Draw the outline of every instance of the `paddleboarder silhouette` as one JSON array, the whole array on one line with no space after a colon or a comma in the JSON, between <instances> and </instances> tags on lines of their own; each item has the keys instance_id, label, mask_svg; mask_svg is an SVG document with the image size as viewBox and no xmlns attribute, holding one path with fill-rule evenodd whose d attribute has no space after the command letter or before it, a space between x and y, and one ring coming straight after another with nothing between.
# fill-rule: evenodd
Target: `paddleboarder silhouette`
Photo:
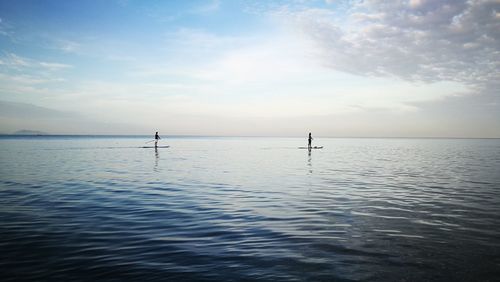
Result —
<instances>
[{"instance_id":1,"label":"paddleboarder silhouette","mask_svg":"<svg viewBox=\"0 0 500 282\"><path fill-rule=\"evenodd\" d=\"M308 140L308 149L311 150L312 148L312 143L313 137L312 139L311 133L309 133Z\"/></svg>"},{"instance_id":2,"label":"paddleboarder silhouette","mask_svg":"<svg viewBox=\"0 0 500 282\"><path fill-rule=\"evenodd\" d=\"M155 135L154 140L155 138L155 148L157 148L157 144L160 139L161 139L158 134L158 132L156 132Z\"/></svg>"}]
</instances>

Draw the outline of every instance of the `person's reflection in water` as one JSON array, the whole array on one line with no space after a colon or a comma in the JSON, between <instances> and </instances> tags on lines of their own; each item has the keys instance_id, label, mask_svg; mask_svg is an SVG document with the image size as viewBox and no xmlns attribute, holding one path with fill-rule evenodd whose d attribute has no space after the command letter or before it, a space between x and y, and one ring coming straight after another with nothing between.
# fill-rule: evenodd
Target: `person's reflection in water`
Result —
<instances>
[{"instance_id":1,"label":"person's reflection in water","mask_svg":"<svg viewBox=\"0 0 500 282\"><path fill-rule=\"evenodd\" d=\"M159 148L155 147L155 162L154 171L156 172L158 171L158 167L159 155L158 149Z\"/></svg>"},{"instance_id":2,"label":"person's reflection in water","mask_svg":"<svg viewBox=\"0 0 500 282\"><path fill-rule=\"evenodd\" d=\"M309 173L312 173L313 172L312 168L311 155L311 151L313 150L309 149L308 150L308 159Z\"/></svg>"},{"instance_id":3,"label":"person's reflection in water","mask_svg":"<svg viewBox=\"0 0 500 282\"><path fill-rule=\"evenodd\" d=\"M309 170L308 171L309 177L307 177L307 181L308 187L306 195L310 195L312 188L313 187L311 181L312 183L312 178L313 178L312 174L313 174L312 164L311 149L308 149L308 154L307 165Z\"/></svg>"}]
</instances>

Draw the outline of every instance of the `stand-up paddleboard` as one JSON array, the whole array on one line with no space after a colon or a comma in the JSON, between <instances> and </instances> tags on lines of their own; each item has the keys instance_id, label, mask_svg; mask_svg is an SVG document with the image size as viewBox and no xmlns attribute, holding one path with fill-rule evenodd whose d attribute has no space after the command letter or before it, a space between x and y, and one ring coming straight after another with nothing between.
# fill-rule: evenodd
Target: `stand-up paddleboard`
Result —
<instances>
[{"instance_id":1,"label":"stand-up paddleboard","mask_svg":"<svg viewBox=\"0 0 500 282\"><path fill-rule=\"evenodd\" d=\"M166 145L168 146L156 146L158 147L152 146L143 146L139 148L168 148L171 146Z\"/></svg>"},{"instance_id":2,"label":"stand-up paddleboard","mask_svg":"<svg viewBox=\"0 0 500 282\"><path fill-rule=\"evenodd\" d=\"M311 149L321 149L324 147L322 146L315 146L313 147L309 148ZM300 149L310 149L307 147L297 147Z\"/></svg>"}]
</instances>

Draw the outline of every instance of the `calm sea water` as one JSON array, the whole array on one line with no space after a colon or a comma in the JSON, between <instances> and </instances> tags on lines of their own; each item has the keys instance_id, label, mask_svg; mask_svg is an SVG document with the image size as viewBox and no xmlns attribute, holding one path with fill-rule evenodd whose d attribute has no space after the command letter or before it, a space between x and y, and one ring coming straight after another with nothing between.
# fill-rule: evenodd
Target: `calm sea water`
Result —
<instances>
[{"instance_id":1,"label":"calm sea water","mask_svg":"<svg viewBox=\"0 0 500 282\"><path fill-rule=\"evenodd\" d=\"M314 145L322 145L325 149L310 152L296 148L305 145L307 139L281 138L164 138L161 143L172 147L155 150L140 148L150 137L5 137L0 137L0 281L11 281L23 279L57 281L97 280L116 281L241 281L250 280L273 281L494 281L500 277L500 140L416 139L316 139Z\"/></svg>"}]
</instances>

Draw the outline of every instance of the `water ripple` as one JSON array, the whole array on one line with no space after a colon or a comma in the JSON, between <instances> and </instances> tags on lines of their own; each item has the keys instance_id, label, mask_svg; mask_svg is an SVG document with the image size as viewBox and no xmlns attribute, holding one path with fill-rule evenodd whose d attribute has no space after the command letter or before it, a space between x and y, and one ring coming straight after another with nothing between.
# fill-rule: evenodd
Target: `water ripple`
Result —
<instances>
[{"instance_id":1,"label":"water ripple","mask_svg":"<svg viewBox=\"0 0 500 282\"><path fill-rule=\"evenodd\" d=\"M2 281L34 280L39 281L93 280L122 281L148 280L153 281L246 281L491 281L500 275L500 141L492 140L324 139L324 149L309 153L295 149L298 139L190 138L169 140L170 149L155 151L136 148L137 138L72 138L59 139L1 139L0 156L0 264Z\"/></svg>"}]
</instances>

